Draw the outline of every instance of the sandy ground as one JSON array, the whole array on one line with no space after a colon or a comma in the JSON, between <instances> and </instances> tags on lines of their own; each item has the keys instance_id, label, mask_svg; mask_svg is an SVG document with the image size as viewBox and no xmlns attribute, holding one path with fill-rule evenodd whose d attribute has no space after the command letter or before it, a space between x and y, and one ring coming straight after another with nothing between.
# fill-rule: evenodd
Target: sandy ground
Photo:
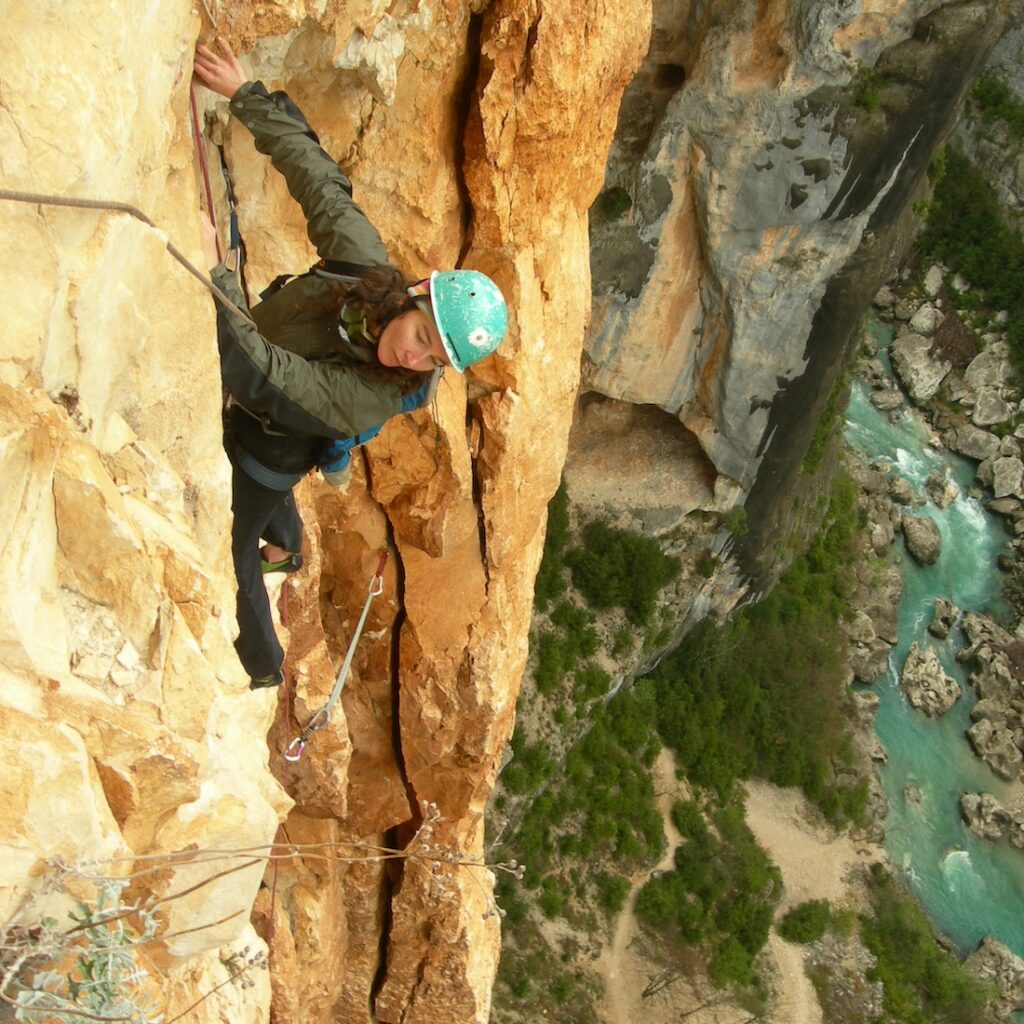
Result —
<instances>
[{"instance_id":1,"label":"sandy ground","mask_svg":"<svg viewBox=\"0 0 1024 1024\"><path fill-rule=\"evenodd\" d=\"M797 789L782 789L758 780L746 782L747 798L747 823L757 840L782 872L784 894L775 919L794 906L811 899L826 899L834 906L866 909L866 898L857 868L885 858L881 848L870 844L856 843L846 833L838 833L823 821ZM822 1024L822 1013L815 991L805 972L805 949L802 945L788 943L772 931L767 948L776 965L777 1001L769 1020L776 1024Z\"/></svg>"},{"instance_id":2,"label":"sandy ground","mask_svg":"<svg viewBox=\"0 0 1024 1024\"><path fill-rule=\"evenodd\" d=\"M683 1014L687 1024L742 1024L752 1018L748 1012L666 957L662 963L655 948L644 942L634 914L638 891L653 873L671 867L680 838L669 817L674 801L688 797L684 784L677 782L671 752L663 749L654 767L654 782L668 837L668 850L656 868L635 875L626 906L615 923L612 938L593 965L605 987L604 1024L677 1024ZM824 824L798 791L781 789L758 781L747 783L747 821L755 836L781 870L785 891L779 914L808 899L826 899L838 906L859 906L863 896L851 870L881 857L879 849L857 844ZM773 931L766 948L776 998L769 1014L759 1019L764 1024L822 1024L821 1008L805 971L803 947L785 942Z\"/></svg>"}]
</instances>

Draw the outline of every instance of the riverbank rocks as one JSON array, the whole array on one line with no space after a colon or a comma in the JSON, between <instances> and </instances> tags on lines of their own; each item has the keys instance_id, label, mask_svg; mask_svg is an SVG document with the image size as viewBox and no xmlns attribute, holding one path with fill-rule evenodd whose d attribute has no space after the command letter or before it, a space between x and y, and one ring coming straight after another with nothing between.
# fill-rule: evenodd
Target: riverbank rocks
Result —
<instances>
[{"instance_id":1,"label":"riverbank rocks","mask_svg":"<svg viewBox=\"0 0 1024 1024\"><path fill-rule=\"evenodd\" d=\"M953 603L942 597L936 598L934 617L928 627L928 632L941 639L947 638L960 611Z\"/></svg>"},{"instance_id":2,"label":"riverbank rocks","mask_svg":"<svg viewBox=\"0 0 1024 1024\"><path fill-rule=\"evenodd\" d=\"M932 304L927 303L918 308L908 323L911 331L926 335L930 335L935 332L944 319L944 315L938 307Z\"/></svg>"},{"instance_id":3,"label":"riverbank rocks","mask_svg":"<svg viewBox=\"0 0 1024 1024\"><path fill-rule=\"evenodd\" d=\"M943 670L937 654L931 647L925 647L915 642L911 646L901 674L901 685L911 705L930 717L937 717L949 710L962 694L959 684Z\"/></svg>"},{"instance_id":4,"label":"riverbank rocks","mask_svg":"<svg viewBox=\"0 0 1024 1024\"><path fill-rule=\"evenodd\" d=\"M874 955L859 942L849 940L830 931L820 940L808 948L808 966L814 973L824 1019L831 1021L841 1021L845 1024L869 1024L882 1018L884 1011L882 982L867 980L877 965Z\"/></svg>"},{"instance_id":5,"label":"riverbank rocks","mask_svg":"<svg viewBox=\"0 0 1024 1024\"><path fill-rule=\"evenodd\" d=\"M1000 453L1000 438L988 431L983 430L972 424L964 423L945 434L943 440L947 447L952 451L979 462L985 459L997 457Z\"/></svg>"},{"instance_id":6,"label":"riverbank rocks","mask_svg":"<svg viewBox=\"0 0 1024 1024\"><path fill-rule=\"evenodd\" d=\"M945 273L945 269L939 265L933 265L928 268L925 274L923 281L923 288L927 296L932 299L937 298L942 288Z\"/></svg>"},{"instance_id":7,"label":"riverbank rocks","mask_svg":"<svg viewBox=\"0 0 1024 1024\"><path fill-rule=\"evenodd\" d=\"M848 663L855 680L864 683L873 683L886 674L891 645L878 637L871 617L864 610L856 610L852 621L842 624L850 644Z\"/></svg>"},{"instance_id":8,"label":"riverbank rocks","mask_svg":"<svg viewBox=\"0 0 1024 1024\"><path fill-rule=\"evenodd\" d=\"M987 840L996 841L1004 837L1012 822L1011 816L991 793L983 792L977 793L961 793L960 804L961 815L968 828L974 835Z\"/></svg>"},{"instance_id":9,"label":"riverbank rocks","mask_svg":"<svg viewBox=\"0 0 1024 1024\"><path fill-rule=\"evenodd\" d=\"M976 394L971 415L972 422L977 426L982 428L1003 423L1011 419L1014 414L1014 410L996 388L980 388Z\"/></svg>"},{"instance_id":10,"label":"riverbank rocks","mask_svg":"<svg viewBox=\"0 0 1024 1024\"><path fill-rule=\"evenodd\" d=\"M991 1005L993 1012L1001 1021L1009 1021L1014 1013L1024 1009L1024 961L1005 946L990 936L986 936L979 944L978 949L966 959L965 965L972 975L984 984L992 986L997 994Z\"/></svg>"},{"instance_id":11,"label":"riverbank rocks","mask_svg":"<svg viewBox=\"0 0 1024 1024\"><path fill-rule=\"evenodd\" d=\"M974 723L966 733L975 752L1000 778L1009 781L1019 778L1024 764L1024 687L1021 680L1021 667L1024 663L1024 645L989 617L978 613L970 612L964 615L962 624L968 644L957 656L957 660L973 668L969 681L980 697L970 713Z\"/></svg>"},{"instance_id":12,"label":"riverbank rocks","mask_svg":"<svg viewBox=\"0 0 1024 1024\"><path fill-rule=\"evenodd\" d=\"M991 488L995 499L1003 498L1020 495L1024 481L1024 464L1019 457L1012 456L1000 456L991 462L992 481Z\"/></svg>"},{"instance_id":13,"label":"riverbank rocks","mask_svg":"<svg viewBox=\"0 0 1024 1024\"><path fill-rule=\"evenodd\" d=\"M927 516L904 513L901 519L901 527L908 551L919 564L926 566L936 563L941 553L941 538L938 527L934 520Z\"/></svg>"},{"instance_id":14,"label":"riverbank rocks","mask_svg":"<svg viewBox=\"0 0 1024 1024\"><path fill-rule=\"evenodd\" d=\"M932 342L918 332L910 331L899 336L891 343L890 352L893 368L901 384L914 402L921 403L933 398L952 367L950 362L936 358L932 353Z\"/></svg>"},{"instance_id":15,"label":"riverbank rocks","mask_svg":"<svg viewBox=\"0 0 1024 1024\"><path fill-rule=\"evenodd\" d=\"M974 723L967 731L967 737L976 754L987 764L998 777L1006 781L1013 781L1020 777L1023 759L1013 733L1006 726L987 718L982 718Z\"/></svg>"}]
</instances>

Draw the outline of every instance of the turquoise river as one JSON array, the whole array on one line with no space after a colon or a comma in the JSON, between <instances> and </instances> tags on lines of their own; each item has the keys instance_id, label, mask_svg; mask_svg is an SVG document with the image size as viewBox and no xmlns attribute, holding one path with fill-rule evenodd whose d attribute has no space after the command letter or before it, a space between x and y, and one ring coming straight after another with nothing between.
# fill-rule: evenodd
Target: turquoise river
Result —
<instances>
[{"instance_id":1,"label":"turquoise river","mask_svg":"<svg viewBox=\"0 0 1024 1024\"><path fill-rule=\"evenodd\" d=\"M1005 624L1006 609L1000 595L1001 579L994 561L1008 538L1001 521L966 493L973 476L973 464L927 445L927 430L906 405L893 422L869 403L864 387L856 383L848 410L846 440L870 460L882 457L919 491L933 469L950 476L961 489L961 496L943 511L930 502L913 512L935 518L942 536L942 555L934 566L922 567L913 562L898 539L891 556L899 562L906 589L899 608L898 642L891 655L887 674L873 688L882 698L875 727L889 757L879 773L889 802L886 845L892 864L902 871L936 925L964 954L973 950L983 935L992 935L1024 957L1024 853L1003 842L996 844L974 837L961 822L957 800L962 791L987 791L1002 799L1007 787L973 754L964 733L971 723L969 713L976 698L954 656L965 640L957 628L945 642L927 634L937 596L944 596L960 609L991 612ZM961 682L965 693L952 710L936 721L910 708L899 687L898 674L912 641L935 646L948 673ZM909 786L920 791L920 800L908 798Z\"/></svg>"}]
</instances>

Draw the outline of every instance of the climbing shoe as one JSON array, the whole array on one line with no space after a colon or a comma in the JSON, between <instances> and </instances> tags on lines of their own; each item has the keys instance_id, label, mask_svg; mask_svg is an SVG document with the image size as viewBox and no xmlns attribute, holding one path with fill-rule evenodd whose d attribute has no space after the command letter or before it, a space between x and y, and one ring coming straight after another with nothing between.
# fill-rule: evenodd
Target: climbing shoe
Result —
<instances>
[{"instance_id":1,"label":"climbing shoe","mask_svg":"<svg viewBox=\"0 0 1024 1024\"><path fill-rule=\"evenodd\" d=\"M250 690L255 690L279 686L283 681L283 673L280 669L269 675L261 677L252 677L250 680Z\"/></svg>"},{"instance_id":2,"label":"climbing shoe","mask_svg":"<svg viewBox=\"0 0 1024 1024\"><path fill-rule=\"evenodd\" d=\"M276 572L293 573L301 569L303 562L301 554L292 554L283 559L275 562L270 562L261 557L261 569L263 574L267 574Z\"/></svg>"}]
</instances>

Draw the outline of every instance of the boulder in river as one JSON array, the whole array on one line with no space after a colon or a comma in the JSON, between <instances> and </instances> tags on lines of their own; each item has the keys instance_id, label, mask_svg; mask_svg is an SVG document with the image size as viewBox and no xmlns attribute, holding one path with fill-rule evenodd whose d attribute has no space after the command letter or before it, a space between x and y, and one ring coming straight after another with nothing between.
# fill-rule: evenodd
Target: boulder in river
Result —
<instances>
[{"instance_id":1,"label":"boulder in river","mask_svg":"<svg viewBox=\"0 0 1024 1024\"><path fill-rule=\"evenodd\" d=\"M946 599L938 596L935 603L935 611L933 619L928 628L928 632L937 637L943 639L947 638L959 612L956 606Z\"/></svg>"},{"instance_id":2,"label":"boulder in river","mask_svg":"<svg viewBox=\"0 0 1024 1024\"><path fill-rule=\"evenodd\" d=\"M901 522L902 530L908 551L919 564L927 566L936 562L941 554L941 537L936 522L928 516L921 516L904 513Z\"/></svg>"},{"instance_id":3,"label":"boulder in river","mask_svg":"<svg viewBox=\"0 0 1024 1024\"><path fill-rule=\"evenodd\" d=\"M910 648L901 675L901 685L911 705L931 717L937 717L949 710L962 694L959 684L943 670L935 649L913 642Z\"/></svg>"},{"instance_id":4,"label":"boulder in river","mask_svg":"<svg viewBox=\"0 0 1024 1024\"><path fill-rule=\"evenodd\" d=\"M899 409L904 403L904 398L902 392L894 389L884 389L872 392L869 397L871 404L877 409L882 412L887 412Z\"/></svg>"},{"instance_id":5,"label":"boulder in river","mask_svg":"<svg viewBox=\"0 0 1024 1024\"><path fill-rule=\"evenodd\" d=\"M960 492L958 486L940 471L936 469L929 474L924 486L928 495L936 506L941 509L945 509L958 497Z\"/></svg>"},{"instance_id":6,"label":"boulder in river","mask_svg":"<svg viewBox=\"0 0 1024 1024\"><path fill-rule=\"evenodd\" d=\"M889 497L898 504L906 506L918 506L923 505L925 501L914 489L910 482L902 477L894 475L890 479L888 490Z\"/></svg>"}]
</instances>

